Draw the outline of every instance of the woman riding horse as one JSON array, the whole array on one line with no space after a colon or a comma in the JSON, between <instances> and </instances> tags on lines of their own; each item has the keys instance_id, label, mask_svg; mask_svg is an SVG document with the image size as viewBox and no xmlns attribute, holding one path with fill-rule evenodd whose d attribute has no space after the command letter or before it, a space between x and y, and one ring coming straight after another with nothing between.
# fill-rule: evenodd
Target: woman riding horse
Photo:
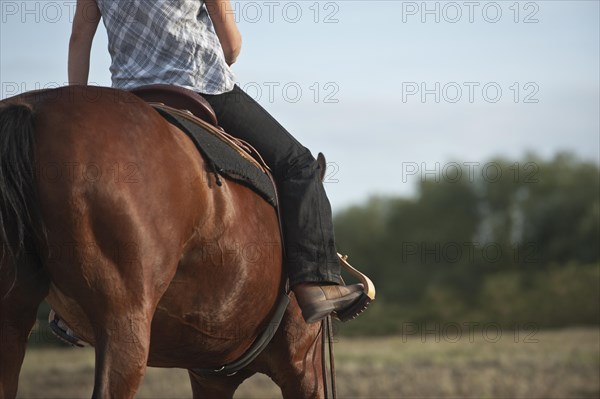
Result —
<instances>
[{"instance_id":1,"label":"woman riding horse","mask_svg":"<svg viewBox=\"0 0 600 399\"><path fill-rule=\"evenodd\" d=\"M257 358L233 376L202 372L222 368L246 353L261 332L267 329L277 306L283 274L280 231L274 208L246 186L224 179L221 187L216 188L214 176L190 139L143 101L126 91L78 85L27 93L0 102L0 399L15 397L28 336L34 324L38 306L45 298L81 338L94 346L96 355L94 397L133 398L147 366L188 368L195 397L231 397L239 384L257 371L267 374L279 385L285 398L323 397L320 325L312 322L333 312L353 315L347 309L361 309L362 286L340 286L339 265L334 246L329 205L318 177L319 171L310 153L232 82L229 67L239 50L239 35L224 2L209 2L215 32L202 2L183 0L147 1L143 0L109 1L79 0L71 40L69 75L71 83L86 84L91 42L101 15L107 24L113 61L113 77L116 87L150 83L171 83L205 92L225 128L258 146L279 179L287 252L286 264L295 293L272 340ZM252 248L251 257L243 251Z\"/></svg>"}]
</instances>

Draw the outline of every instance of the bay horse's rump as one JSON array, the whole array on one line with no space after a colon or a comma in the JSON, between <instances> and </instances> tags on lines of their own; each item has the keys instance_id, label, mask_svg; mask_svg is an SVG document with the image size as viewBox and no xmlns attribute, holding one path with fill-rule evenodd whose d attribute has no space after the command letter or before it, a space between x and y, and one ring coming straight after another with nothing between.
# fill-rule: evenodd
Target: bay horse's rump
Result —
<instances>
[{"instance_id":1,"label":"bay horse's rump","mask_svg":"<svg viewBox=\"0 0 600 399\"><path fill-rule=\"evenodd\" d=\"M272 227L277 225L273 209L247 188L227 181L222 187L217 186L192 143L180 132L161 118L150 106L125 92L101 88L68 87L35 96L37 180L48 237L49 260L46 266L52 280L49 299L63 317L82 332L83 338L95 342L91 327L82 316L102 318L93 308L98 300L112 301L104 296L129 294L141 307L150 306L164 294L155 316L150 362L157 365L209 367L232 360L249 345L274 305L280 279L277 272L281 261L279 235ZM127 339L134 339L130 326L114 325L115 329ZM259 296L247 289L258 285L262 288ZM112 303L115 307L133 305ZM244 325L247 319L253 319L252 324Z\"/></svg>"}]
</instances>

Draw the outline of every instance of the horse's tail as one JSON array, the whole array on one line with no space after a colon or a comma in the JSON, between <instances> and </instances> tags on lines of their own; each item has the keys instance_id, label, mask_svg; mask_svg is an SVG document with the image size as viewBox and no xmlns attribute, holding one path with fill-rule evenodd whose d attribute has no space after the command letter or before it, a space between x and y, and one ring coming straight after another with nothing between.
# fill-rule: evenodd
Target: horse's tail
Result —
<instances>
[{"instance_id":1,"label":"horse's tail","mask_svg":"<svg viewBox=\"0 0 600 399\"><path fill-rule=\"evenodd\" d=\"M41 222L38 217L38 208L34 168L34 143L35 135L33 106L23 103L0 105L0 242L0 268L7 262L16 261L26 248L27 240L34 237L34 225Z\"/></svg>"}]
</instances>

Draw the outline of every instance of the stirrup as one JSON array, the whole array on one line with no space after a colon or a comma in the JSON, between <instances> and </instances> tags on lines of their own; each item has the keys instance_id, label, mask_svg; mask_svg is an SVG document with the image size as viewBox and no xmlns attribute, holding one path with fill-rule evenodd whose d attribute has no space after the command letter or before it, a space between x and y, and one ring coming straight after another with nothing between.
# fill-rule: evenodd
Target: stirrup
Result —
<instances>
[{"instance_id":1,"label":"stirrup","mask_svg":"<svg viewBox=\"0 0 600 399\"><path fill-rule=\"evenodd\" d=\"M341 266L362 283L364 287L364 291L357 301L353 303L353 305L346 309L340 311L334 312L334 316L341 321L346 321L354 319L366 310L370 303L375 299L376 291L374 284L367 276L356 269L347 262L348 255L342 255L338 253L338 256L340 260Z\"/></svg>"},{"instance_id":2,"label":"stirrup","mask_svg":"<svg viewBox=\"0 0 600 399\"><path fill-rule=\"evenodd\" d=\"M342 255L338 252L337 254L340 260L341 264L344 268L346 270L352 275L358 279L364 286L364 292L370 300L374 300L376 295L376 290L373 282L364 274L352 266L347 262L348 255Z\"/></svg>"},{"instance_id":3,"label":"stirrup","mask_svg":"<svg viewBox=\"0 0 600 399\"><path fill-rule=\"evenodd\" d=\"M85 347L86 342L77 336L74 332L60 317L53 309L51 309L49 315L48 323L50 328L54 335L62 341L70 345L80 347Z\"/></svg>"}]
</instances>

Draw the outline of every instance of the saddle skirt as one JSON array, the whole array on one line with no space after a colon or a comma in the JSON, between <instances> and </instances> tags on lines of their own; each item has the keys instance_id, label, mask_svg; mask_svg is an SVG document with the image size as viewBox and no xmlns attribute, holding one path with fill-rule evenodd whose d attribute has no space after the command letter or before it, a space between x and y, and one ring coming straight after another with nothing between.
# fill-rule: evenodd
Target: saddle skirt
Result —
<instances>
[{"instance_id":1,"label":"saddle skirt","mask_svg":"<svg viewBox=\"0 0 600 399\"><path fill-rule=\"evenodd\" d=\"M197 93L180 87L165 85L152 85L133 89L132 93L146 101L170 123L180 129L190 138L217 178L217 184L221 184L219 174L249 187L264 198L272 206L277 207L276 187L268 167L257 151L249 144L226 133L218 125L217 118L209 103ZM179 107L188 107L183 110Z\"/></svg>"}]
</instances>

